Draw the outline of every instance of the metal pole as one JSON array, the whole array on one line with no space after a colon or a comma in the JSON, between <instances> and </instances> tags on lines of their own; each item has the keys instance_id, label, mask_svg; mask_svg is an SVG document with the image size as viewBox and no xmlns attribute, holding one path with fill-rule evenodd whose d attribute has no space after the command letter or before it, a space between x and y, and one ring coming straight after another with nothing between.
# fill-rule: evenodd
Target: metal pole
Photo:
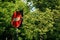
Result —
<instances>
[{"instance_id":1,"label":"metal pole","mask_svg":"<svg viewBox=\"0 0 60 40\"><path fill-rule=\"evenodd\" d=\"M18 28L16 28L16 30L15 39L13 40L18 40Z\"/></svg>"},{"instance_id":2,"label":"metal pole","mask_svg":"<svg viewBox=\"0 0 60 40\"><path fill-rule=\"evenodd\" d=\"M16 31L17 35L16 35L18 38L18 28L16 28Z\"/></svg>"},{"instance_id":3,"label":"metal pole","mask_svg":"<svg viewBox=\"0 0 60 40\"><path fill-rule=\"evenodd\" d=\"M6 39L7 40L7 36Z\"/></svg>"}]
</instances>

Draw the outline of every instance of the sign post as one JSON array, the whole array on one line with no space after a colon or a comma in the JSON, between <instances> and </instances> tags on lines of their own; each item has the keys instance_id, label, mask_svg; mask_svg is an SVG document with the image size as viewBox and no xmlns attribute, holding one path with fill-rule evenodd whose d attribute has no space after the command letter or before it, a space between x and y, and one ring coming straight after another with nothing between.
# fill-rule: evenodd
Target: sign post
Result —
<instances>
[{"instance_id":1,"label":"sign post","mask_svg":"<svg viewBox=\"0 0 60 40\"><path fill-rule=\"evenodd\" d=\"M14 28L16 28L16 39L14 40L18 40L18 27L20 27L22 23L22 18L23 10L22 12L20 11L15 11L13 14L12 18L11 23Z\"/></svg>"},{"instance_id":2,"label":"sign post","mask_svg":"<svg viewBox=\"0 0 60 40\"><path fill-rule=\"evenodd\" d=\"M18 37L18 31L17 33L18 29L17 27L16 30L16 31L14 40L19 40Z\"/></svg>"}]
</instances>

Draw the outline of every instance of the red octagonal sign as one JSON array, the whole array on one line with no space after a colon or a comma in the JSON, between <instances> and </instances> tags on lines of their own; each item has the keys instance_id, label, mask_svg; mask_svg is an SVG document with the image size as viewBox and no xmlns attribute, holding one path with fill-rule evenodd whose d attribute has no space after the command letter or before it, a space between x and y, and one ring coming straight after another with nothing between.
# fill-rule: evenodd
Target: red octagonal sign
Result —
<instances>
[{"instance_id":1,"label":"red octagonal sign","mask_svg":"<svg viewBox=\"0 0 60 40\"><path fill-rule=\"evenodd\" d=\"M11 23L15 28L18 28L22 23L22 15L20 11L15 11L13 14L12 18Z\"/></svg>"}]
</instances>

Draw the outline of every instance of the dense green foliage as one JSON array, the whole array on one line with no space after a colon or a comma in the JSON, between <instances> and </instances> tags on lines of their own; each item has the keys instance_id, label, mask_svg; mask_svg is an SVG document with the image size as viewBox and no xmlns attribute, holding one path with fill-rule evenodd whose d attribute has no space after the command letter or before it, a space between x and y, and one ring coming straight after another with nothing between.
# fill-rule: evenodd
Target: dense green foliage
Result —
<instances>
[{"instance_id":1,"label":"dense green foliage","mask_svg":"<svg viewBox=\"0 0 60 40\"><path fill-rule=\"evenodd\" d=\"M8 35L10 32L11 36L12 34L14 39L15 31L17 29L13 28L13 26L11 24L11 18L13 14L14 11L19 10L23 10L23 21L22 25L17 32L18 32L19 37L17 38L20 40L38 40L42 39L47 40L60 40L60 0L28 0L24 2L21 0L2 0L4 1L1 0L0 3L0 38L1 40L1 35L3 35L3 32L6 31ZM31 12L30 9L30 5L29 7L28 2L32 2L34 4L32 6L36 8L34 10L36 11ZM26 2L26 3L25 4L25 2ZM8 30L5 30L6 29Z\"/></svg>"}]
</instances>

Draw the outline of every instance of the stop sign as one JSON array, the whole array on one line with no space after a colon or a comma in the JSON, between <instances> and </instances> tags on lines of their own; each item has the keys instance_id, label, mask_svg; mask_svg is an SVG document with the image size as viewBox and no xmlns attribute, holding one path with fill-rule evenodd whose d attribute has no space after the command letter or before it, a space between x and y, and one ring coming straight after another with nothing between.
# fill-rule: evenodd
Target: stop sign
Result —
<instances>
[{"instance_id":1,"label":"stop sign","mask_svg":"<svg viewBox=\"0 0 60 40\"><path fill-rule=\"evenodd\" d=\"M13 26L13 27L18 28L22 23L22 15L20 11L15 11L13 14L12 18L11 23Z\"/></svg>"}]
</instances>

